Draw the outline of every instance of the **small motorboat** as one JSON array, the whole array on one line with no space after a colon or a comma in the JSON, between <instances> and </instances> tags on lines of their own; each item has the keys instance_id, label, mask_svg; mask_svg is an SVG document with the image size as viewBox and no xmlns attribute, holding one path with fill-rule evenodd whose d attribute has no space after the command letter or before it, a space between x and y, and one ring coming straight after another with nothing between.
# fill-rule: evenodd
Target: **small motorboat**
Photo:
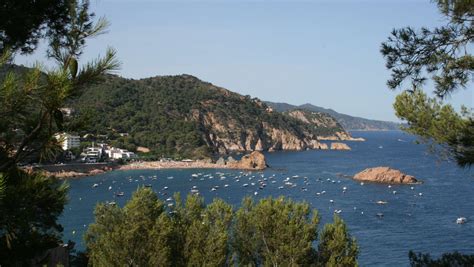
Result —
<instances>
[{"instance_id":1,"label":"small motorboat","mask_svg":"<svg viewBox=\"0 0 474 267\"><path fill-rule=\"evenodd\" d=\"M380 200L376 202L376 204L383 205L387 204L388 202Z\"/></svg>"},{"instance_id":2,"label":"small motorboat","mask_svg":"<svg viewBox=\"0 0 474 267\"><path fill-rule=\"evenodd\" d=\"M467 218L463 217L459 217L458 219L457 217L456 223L459 224L465 224L467 222Z\"/></svg>"},{"instance_id":3,"label":"small motorboat","mask_svg":"<svg viewBox=\"0 0 474 267\"><path fill-rule=\"evenodd\" d=\"M117 191L116 196L120 197L124 196L124 192L118 192Z\"/></svg>"}]
</instances>

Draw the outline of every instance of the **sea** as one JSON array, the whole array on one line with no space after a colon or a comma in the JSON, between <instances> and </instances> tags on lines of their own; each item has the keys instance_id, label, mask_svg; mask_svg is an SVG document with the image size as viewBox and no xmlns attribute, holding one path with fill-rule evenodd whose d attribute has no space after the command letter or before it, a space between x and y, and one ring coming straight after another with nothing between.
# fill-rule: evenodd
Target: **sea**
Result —
<instances>
[{"instance_id":1,"label":"sea","mask_svg":"<svg viewBox=\"0 0 474 267\"><path fill-rule=\"evenodd\" d=\"M257 172L222 169L186 169L114 171L95 176L69 180L69 201L60 219L64 229L64 241L73 240L76 244L75 248L80 251L85 249L83 237L88 225L94 221L93 210L97 203L114 201L122 207L139 186L147 185L152 187L163 201L172 196L174 192L180 192L183 197L195 186L208 203L215 198L222 198L237 208L245 195L258 199L271 196L285 196L295 200L308 202L321 216L321 226L332 221L336 210L347 225L351 235L355 237L360 248L359 261L360 266L409 266L409 250L430 254L436 258L444 253L457 251L474 255L474 170L459 168L454 162L446 161L431 153L426 145L419 144L416 137L400 131L367 132L353 131L352 136L365 138L366 142L347 142L353 150L347 151L319 150L274 152L265 154L269 169ZM392 185L357 182L349 177L367 168L377 166L391 166L424 182L418 185ZM457 217L467 217L467 224L456 224ZM263 189L259 189L259 180L267 184ZM123 197L116 196L116 192L124 192ZM295 186L285 185L288 181ZM378 201L387 202L382 206Z\"/></svg>"}]
</instances>

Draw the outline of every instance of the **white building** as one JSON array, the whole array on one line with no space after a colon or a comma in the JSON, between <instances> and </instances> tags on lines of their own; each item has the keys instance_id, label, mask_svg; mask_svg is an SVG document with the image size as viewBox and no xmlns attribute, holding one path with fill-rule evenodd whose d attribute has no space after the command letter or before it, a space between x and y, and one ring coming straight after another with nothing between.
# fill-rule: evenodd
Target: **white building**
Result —
<instances>
[{"instance_id":1,"label":"white building","mask_svg":"<svg viewBox=\"0 0 474 267\"><path fill-rule=\"evenodd\" d=\"M137 158L137 155L134 153L127 150L118 148L110 147L110 148L105 150L109 158L114 159L133 159Z\"/></svg>"},{"instance_id":2,"label":"white building","mask_svg":"<svg viewBox=\"0 0 474 267\"><path fill-rule=\"evenodd\" d=\"M103 153L103 149L100 147L87 147L84 151L87 157L91 158L95 158L100 159L102 157Z\"/></svg>"},{"instance_id":3,"label":"white building","mask_svg":"<svg viewBox=\"0 0 474 267\"><path fill-rule=\"evenodd\" d=\"M78 136L72 135L65 133L59 133L55 135L55 138L60 142L62 147L64 151L71 149L71 148L80 147L80 137Z\"/></svg>"}]
</instances>

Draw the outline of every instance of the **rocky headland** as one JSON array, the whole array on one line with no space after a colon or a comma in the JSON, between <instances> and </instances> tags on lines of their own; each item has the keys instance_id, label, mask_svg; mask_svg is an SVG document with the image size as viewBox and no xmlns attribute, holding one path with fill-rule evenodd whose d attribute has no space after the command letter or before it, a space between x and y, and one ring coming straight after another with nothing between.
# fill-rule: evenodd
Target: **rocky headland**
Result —
<instances>
[{"instance_id":1,"label":"rocky headland","mask_svg":"<svg viewBox=\"0 0 474 267\"><path fill-rule=\"evenodd\" d=\"M333 150L351 150L351 149L347 144L338 142L333 142L332 144L331 142L331 146L330 149Z\"/></svg>"},{"instance_id":2,"label":"rocky headland","mask_svg":"<svg viewBox=\"0 0 474 267\"><path fill-rule=\"evenodd\" d=\"M371 182L393 184L414 184L421 183L413 176L405 174L398 170L387 167L376 167L374 168L368 168L356 174L353 178L354 180Z\"/></svg>"}]
</instances>

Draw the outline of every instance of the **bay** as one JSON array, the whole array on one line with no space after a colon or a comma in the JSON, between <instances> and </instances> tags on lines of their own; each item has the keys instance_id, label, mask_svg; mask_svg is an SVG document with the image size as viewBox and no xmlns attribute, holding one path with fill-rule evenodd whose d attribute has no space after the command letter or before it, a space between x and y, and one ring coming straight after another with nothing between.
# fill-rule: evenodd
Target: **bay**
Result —
<instances>
[{"instance_id":1,"label":"bay","mask_svg":"<svg viewBox=\"0 0 474 267\"><path fill-rule=\"evenodd\" d=\"M150 185L164 201L177 191L184 197L195 185L208 203L218 196L237 207L243 197L249 195L256 199L282 195L295 199L309 202L321 215L321 225L331 222L335 210L341 210L340 214L360 246L360 266L408 266L408 251L428 252L437 257L445 252L459 251L465 253L474 253L474 171L457 167L455 163L443 161L428 153L426 146L415 144L416 137L397 131L382 132L352 132L353 136L366 138L367 142L348 142L352 151L333 151L313 150L298 152L277 152L265 154L270 168L261 172L247 172L221 169L148 170L115 171L91 177L69 180L69 201L60 220L64 228L64 240L74 240L77 250L84 250L82 238L87 226L94 221L93 210L98 202L113 201L122 206L139 186ZM368 183L362 184L343 175L353 175L367 167L390 166L420 179L425 183L418 185L388 185ZM468 218L468 223L460 226L454 222L461 216ZM265 188L259 189L259 180L267 184ZM378 200L387 201L386 205L375 204ZM286 180L297 186L291 187L284 184ZM124 197L117 197L116 192L124 192ZM383 218L376 217L376 213L384 213Z\"/></svg>"}]
</instances>

